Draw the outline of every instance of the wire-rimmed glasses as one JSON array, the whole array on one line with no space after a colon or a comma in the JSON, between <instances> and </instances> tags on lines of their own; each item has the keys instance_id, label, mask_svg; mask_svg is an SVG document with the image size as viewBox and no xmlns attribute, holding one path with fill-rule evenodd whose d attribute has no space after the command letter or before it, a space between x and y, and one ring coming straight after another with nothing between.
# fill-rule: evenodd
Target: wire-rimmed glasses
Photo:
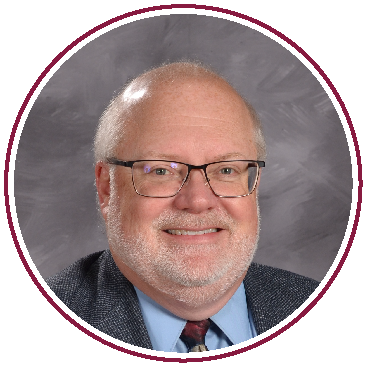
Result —
<instances>
[{"instance_id":1,"label":"wire-rimmed glasses","mask_svg":"<svg viewBox=\"0 0 367 367\"><path fill-rule=\"evenodd\" d=\"M147 160L125 161L119 160L115 158L108 158L107 163L132 168L132 180L134 188L137 194L147 197L160 198L166 198L176 196L190 176L191 170L196 169L203 170L207 182L214 194L219 197L228 198L244 197L249 195L255 190L259 176L260 168L265 166L265 161L245 160L233 160L214 162L198 166L188 164L179 162L164 160Z\"/></svg>"}]
</instances>

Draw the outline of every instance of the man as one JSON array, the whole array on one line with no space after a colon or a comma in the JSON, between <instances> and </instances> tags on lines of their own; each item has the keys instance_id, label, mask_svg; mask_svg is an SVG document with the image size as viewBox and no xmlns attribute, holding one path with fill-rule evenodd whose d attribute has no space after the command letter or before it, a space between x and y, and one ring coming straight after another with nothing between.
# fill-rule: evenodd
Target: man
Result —
<instances>
[{"instance_id":1,"label":"man","mask_svg":"<svg viewBox=\"0 0 367 367\"><path fill-rule=\"evenodd\" d=\"M257 199L261 170L265 165L265 145L260 124L252 107L222 78L210 70L195 63L173 63L147 72L130 82L111 103L101 118L95 139L96 181L100 210L105 222L110 249L85 258L48 280L51 289L73 312L100 331L130 344L157 350L183 352L218 349L245 341L271 328L287 317L305 301L318 285L315 281L282 270L251 264L257 246L259 230L259 211ZM189 328L199 330L200 338L190 334Z\"/></svg>"}]
</instances>

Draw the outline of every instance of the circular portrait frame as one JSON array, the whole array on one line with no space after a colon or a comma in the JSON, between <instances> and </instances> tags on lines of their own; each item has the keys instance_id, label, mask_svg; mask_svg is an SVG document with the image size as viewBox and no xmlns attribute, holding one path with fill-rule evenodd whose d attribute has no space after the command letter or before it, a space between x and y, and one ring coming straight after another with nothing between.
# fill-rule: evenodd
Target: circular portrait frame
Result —
<instances>
[{"instance_id":1,"label":"circular portrait frame","mask_svg":"<svg viewBox=\"0 0 367 367\"><path fill-rule=\"evenodd\" d=\"M5 183L4 187L6 211L10 229L19 257L32 280L42 294L53 307L67 320L81 331L102 344L118 351L149 360L184 363L216 360L240 354L251 350L273 339L287 330L305 316L321 299L334 281L343 266L352 245L356 232L361 210L362 182L362 168L359 147L355 131L350 117L345 105L338 92L328 77L316 62L298 45L279 31L258 20L243 14L221 8L209 6L188 4L152 6L120 15L98 25L78 38L57 55L39 76L28 93L18 113L9 141L5 165ZM14 169L14 163L17 145L20 138L20 126L24 121L38 93L61 64L90 41L109 30L128 22L149 17L182 12L189 12L221 17L232 20L242 21L276 40L294 54L308 67L323 86L333 101L340 118L345 121L348 128L347 137L352 159L354 184L351 211L346 237L333 265L319 288L302 307L276 327L254 339L230 349L211 353L202 357L186 355L181 356L153 351L147 351L141 348L125 345L99 332L70 312L65 305L53 295L33 264L25 246L22 242L20 231L16 222L15 206L12 194L12 180L11 175Z\"/></svg>"}]
</instances>

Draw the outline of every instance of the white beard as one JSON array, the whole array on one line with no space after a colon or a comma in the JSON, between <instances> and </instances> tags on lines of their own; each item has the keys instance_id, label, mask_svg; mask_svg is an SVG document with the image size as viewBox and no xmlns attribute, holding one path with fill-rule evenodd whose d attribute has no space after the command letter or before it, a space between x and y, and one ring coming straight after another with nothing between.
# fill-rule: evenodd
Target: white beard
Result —
<instances>
[{"instance_id":1,"label":"white beard","mask_svg":"<svg viewBox=\"0 0 367 367\"><path fill-rule=\"evenodd\" d=\"M123 231L123 220L119 207L119 201L111 188L111 194L107 225L107 231L110 247L115 256L138 275L143 281L152 287L192 307L198 306L218 299L238 281L244 275L250 264L257 248L259 225L255 234L249 235L238 234L236 230L238 225L224 210L215 210L201 217L184 212L165 211L151 224L149 232L140 233L136 236L126 235ZM182 245L175 243L167 243L160 238L161 228L202 227L211 228L225 228L230 236L225 252L215 257L213 261L204 261L214 254L218 249L216 244L206 245ZM198 257L203 260L198 264Z\"/></svg>"}]
</instances>

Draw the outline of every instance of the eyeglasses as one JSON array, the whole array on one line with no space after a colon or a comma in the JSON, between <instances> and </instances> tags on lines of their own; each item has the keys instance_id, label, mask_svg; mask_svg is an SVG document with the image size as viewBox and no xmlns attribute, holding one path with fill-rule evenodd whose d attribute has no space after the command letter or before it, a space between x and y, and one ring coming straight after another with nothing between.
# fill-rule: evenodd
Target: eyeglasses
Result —
<instances>
[{"instance_id":1,"label":"eyeglasses","mask_svg":"<svg viewBox=\"0 0 367 367\"><path fill-rule=\"evenodd\" d=\"M196 169L203 170L207 182L214 194L219 197L230 198L249 196L254 190L258 181L260 167L265 167L265 161L241 160L234 160L215 162L197 166L184 163L164 160L148 160L126 161L119 160L115 158L108 158L107 163L132 168L132 180L134 188L137 194L147 197L162 198L172 197L176 195L187 181L191 170Z\"/></svg>"}]
</instances>

